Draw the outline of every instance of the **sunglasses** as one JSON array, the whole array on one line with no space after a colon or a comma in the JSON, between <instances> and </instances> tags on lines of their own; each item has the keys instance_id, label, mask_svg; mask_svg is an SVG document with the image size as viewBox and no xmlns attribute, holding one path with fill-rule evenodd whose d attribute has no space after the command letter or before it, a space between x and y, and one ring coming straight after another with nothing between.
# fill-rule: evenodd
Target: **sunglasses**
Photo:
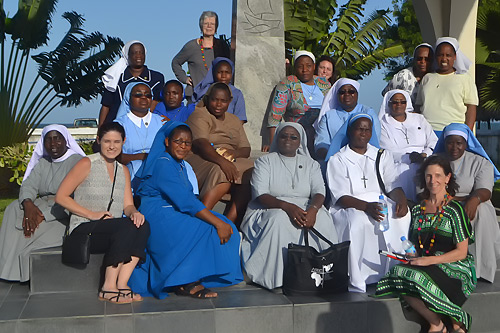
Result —
<instances>
[{"instance_id":1,"label":"sunglasses","mask_svg":"<svg viewBox=\"0 0 500 333\"><path fill-rule=\"evenodd\" d=\"M185 144L187 147L192 146L192 142L190 141L185 141L178 139L174 140L170 140L173 142L177 144L178 145L180 145Z\"/></svg>"},{"instance_id":2,"label":"sunglasses","mask_svg":"<svg viewBox=\"0 0 500 333\"><path fill-rule=\"evenodd\" d=\"M430 61L430 57L424 57L418 56L420 57L416 57L416 61Z\"/></svg>"},{"instance_id":3,"label":"sunglasses","mask_svg":"<svg viewBox=\"0 0 500 333\"><path fill-rule=\"evenodd\" d=\"M393 105L399 105L397 104L406 105L407 103L407 101L405 100L393 100L395 101L391 101L389 102Z\"/></svg>"},{"instance_id":4,"label":"sunglasses","mask_svg":"<svg viewBox=\"0 0 500 333\"><path fill-rule=\"evenodd\" d=\"M146 93L138 92L133 94L132 93L132 97L136 98L140 98L144 97L148 98L152 98L152 94L150 93Z\"/></svg>"},{"instance_id":5,"label":"sunglasses","mask_svg":"<svg viewBox=\"0 0 500 333\"><path fill-rule=\"evenodd\" d=\"M299 140L299 137L295 135L291 135L283 134L279 136L281 140L282 139L290 140L294 141Z\"/></svg>"},{"instance_id":6,"label":"sunglasses","mask_svg":"<svg viewBox=\"0 0 500 333\"><path fill-rule=\"evenodd\" d=\"M339 90L338 93L340 95L344 95L346 94L353 95L357 93L357 91L353 89L349 90Z\"/></svg>"}]
</instances>

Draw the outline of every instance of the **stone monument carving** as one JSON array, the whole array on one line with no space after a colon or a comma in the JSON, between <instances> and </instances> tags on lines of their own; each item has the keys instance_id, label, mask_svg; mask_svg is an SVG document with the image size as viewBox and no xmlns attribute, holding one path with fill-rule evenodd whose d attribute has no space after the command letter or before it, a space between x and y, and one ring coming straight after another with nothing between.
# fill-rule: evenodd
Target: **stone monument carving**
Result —
<instances>
[{"instance_id":1,"label":"stone monument carving","mask_svg":"<svg viewBox=\"0 0 500 333\"><path fill-rule=\"evenodd\" d=\"M244 126L253 151L260 150L262 142L262 134L267 135L267 131L262 131L262 127L266 125L264 120L273 89L280 79L284 78L285 74L284 20L283 15L283 0L233 0L233 15L232 38L231 46L234 53L235 68L234 83L243 93L245 99L248 122Z\"/></svg>"}]
</instances>

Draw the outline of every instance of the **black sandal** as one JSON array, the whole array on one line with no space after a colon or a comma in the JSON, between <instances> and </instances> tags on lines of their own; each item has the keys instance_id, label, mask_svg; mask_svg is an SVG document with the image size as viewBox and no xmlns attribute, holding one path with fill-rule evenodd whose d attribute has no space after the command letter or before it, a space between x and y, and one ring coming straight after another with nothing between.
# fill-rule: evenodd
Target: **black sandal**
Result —
<instances>
[{"instance_id":1,"label":"black sandal","mask_svg":"<svg viewBox=\"0 0 500 333\"><path fill-rule=\"evenodd\" d=\"M110 291L100 290L99 293L98 299L102 301L104 301L116 304L127 304L132 303L132 299L124 301L120 301L120 297L125 296L121 291ZM106 294L112 294L116 296L109 297L105 297Z\"/></svg>"},{"instance_id":2,"label":"black sandal","mask_svg":"<svg viewBox=\"0 0 500 333\"><path fill-rule=\"evenodd\" d=\"M204 287L200 290L194 293L191 293L192 290L197 287L201 285L200 281L190 283L183 286L180 286L176 289L175 294L179 296L187 296L199 299L215 298L218 296L211 297L207 297L207 294L214 292L209 289Z\"/></svg>"},{"instance_id":3,"label":"black sandal","mask_svg":"<svg viewBox=\"0 0 500 333\"><path fill-rule=\"evenodd\" d=\"M141 299L134 299L134 295L139 295L135 293L129 288L125 288L121 289L119 287L119 293L120 291L122 295L126 297L130 297L132 300L132 302L138 302L143 301L143 299L141 295Z\"/></svg>"}]
</instances>

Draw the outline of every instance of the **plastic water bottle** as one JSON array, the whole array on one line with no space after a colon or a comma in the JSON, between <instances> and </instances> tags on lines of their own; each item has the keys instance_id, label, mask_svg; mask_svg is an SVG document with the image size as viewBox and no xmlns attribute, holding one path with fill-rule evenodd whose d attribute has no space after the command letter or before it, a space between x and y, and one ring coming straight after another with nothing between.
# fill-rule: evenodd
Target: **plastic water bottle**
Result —
<instances>
[{"instance_id":1,"label":"plastic water bottle","mask_svg":"<svg viewBox=\"0 0 500 333\"><path fill-rule=\"evenodd\" d=\"M399 239L401 239L403 248L406 254L409 255L413 256L416 255L416 250L414 245L411 241L407 240L405 236L403 236Z\"/></svg>"},{"instance_id":2,"label":"plastic water bottle","mask_svg":"<svg viewBox=\"0 0 500 333\"><path fill-rule=\"evenodd\" d=\"M380 195L379 198L379 204L381 208L381 212L384 216L383 220L380 222L379 227L380 231L384 232L388 230L389 228L388 211L388 207L383 195Z\"/></svg>"}]
</instances>

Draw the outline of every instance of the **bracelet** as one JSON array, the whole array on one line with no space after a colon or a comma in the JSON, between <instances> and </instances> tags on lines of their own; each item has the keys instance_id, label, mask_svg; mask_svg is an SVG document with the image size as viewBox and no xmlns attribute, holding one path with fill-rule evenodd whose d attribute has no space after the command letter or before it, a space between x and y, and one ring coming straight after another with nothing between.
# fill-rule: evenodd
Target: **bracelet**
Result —
<instances>
[{"instance_id":1,"label":"bracelet","mask_svg":"<svg viewBox=\"0 0 500 333\"><path fill-rule=\"evenodd\" d=\"M311 208L311 207L316 209L317 211L321 210L316 206L314 205L310 205L309 208Z\"/></svg>"},{"instance_id":2,"label":"bracelet","mask_svg":"<svg viewBox=\"0 0 500 333\"><path fill-rule=\"evenodd\" d=\"M479 195L477 194L474 196L477 197L479 201L479 205L480 203L481 205L482 201Z\"/></svg>"}]
</instances>

